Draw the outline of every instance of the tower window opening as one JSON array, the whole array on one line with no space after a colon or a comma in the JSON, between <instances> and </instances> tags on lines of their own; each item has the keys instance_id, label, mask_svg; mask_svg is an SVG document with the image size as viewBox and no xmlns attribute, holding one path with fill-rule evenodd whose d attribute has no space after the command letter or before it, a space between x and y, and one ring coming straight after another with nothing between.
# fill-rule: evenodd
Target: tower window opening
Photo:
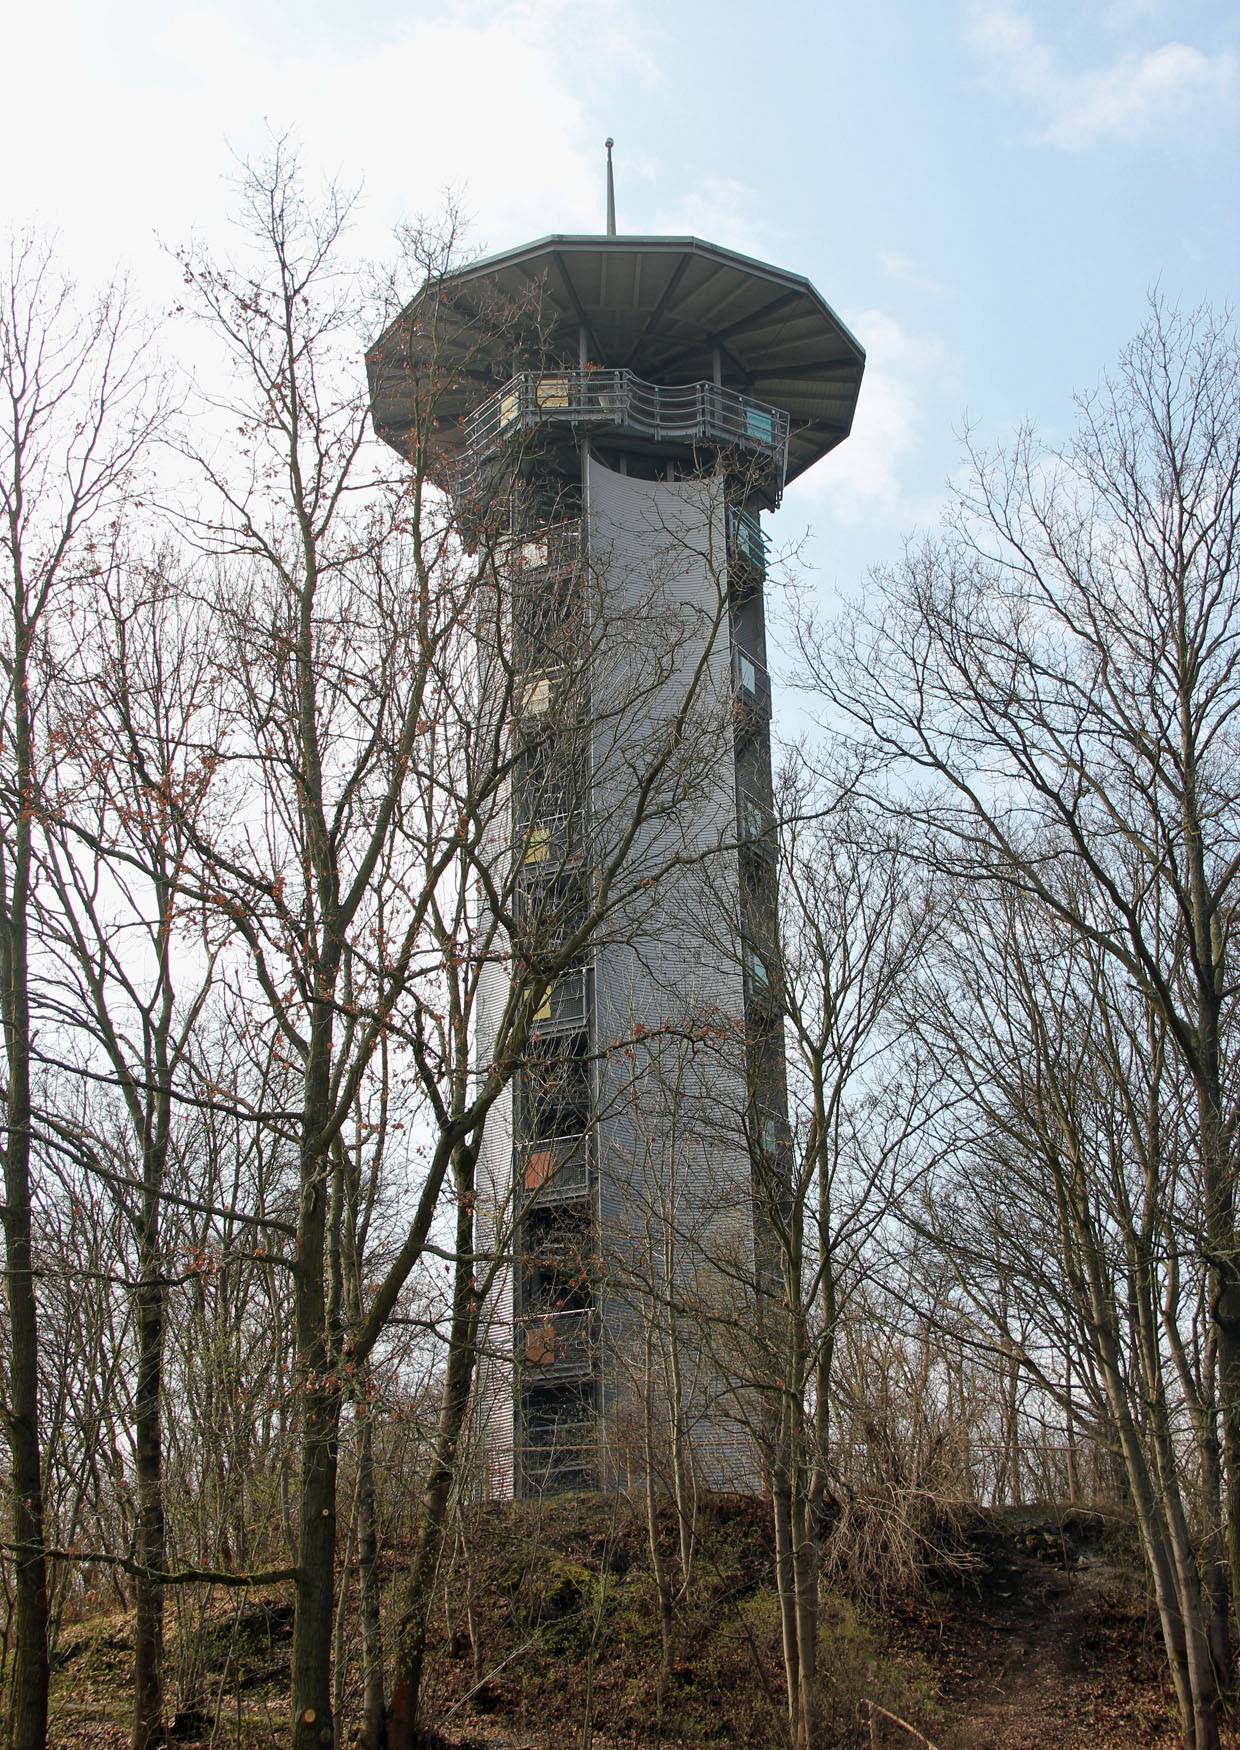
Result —
<instances>
[{"instance_id":1,"label":"tower window opening","mask_svg":"<svg viewBox=\"0 0 1240 1750\"><path fill-rule=\"evenodd\" d=\"M550 1035L532 1040L518 1079L518 1124L520 1137L527 1143L581 1136L590 1126L592 1111L592 1082L587 1040L583 1032Z\"/></svg>"}]
</instances>

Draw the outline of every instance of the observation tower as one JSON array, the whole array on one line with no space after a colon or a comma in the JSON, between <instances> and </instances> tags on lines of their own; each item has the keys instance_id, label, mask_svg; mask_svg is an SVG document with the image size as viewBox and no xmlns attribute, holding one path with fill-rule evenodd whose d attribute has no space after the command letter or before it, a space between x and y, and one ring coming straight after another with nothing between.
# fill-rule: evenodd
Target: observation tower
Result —
<instances>
[{"instance_id":1,"label":"observation tower","mask_svg":"<svg viewBox=\"0 0 1240 1750\"><path fill-rule=\"evenodd\" d=\"M489 1064L514 981L585 914L627 822L641 816L627 901L559 972L533 1019L521 1065L488 1118L478 1171L481 1244L503 1249L480 1385L492 1488L500 1495L613 1486L638 1467L641 1382L684 1332L673 1418L708 1486L755 1487L757 1460L701 1335L716 1311L722 1329L762 1270L762 1206L787 1157L787 1112L776 952L777 876L764 608L768 543L762 524L791 482L849 436L864 365L864 351L806 278L695 238L617 235L608 141L606 234L548 236L429 281L367 355L374 427L401 454L431 454L433 478L451 493L466 539L491 555L506 603L500 658L484 658L484 693L509 726L513 763L490 830L497 889L512 893L511 916L477 1007L474 1062ZM695 750L655 804L643 776L661 737Z\"/></svg>"}]
</instances>

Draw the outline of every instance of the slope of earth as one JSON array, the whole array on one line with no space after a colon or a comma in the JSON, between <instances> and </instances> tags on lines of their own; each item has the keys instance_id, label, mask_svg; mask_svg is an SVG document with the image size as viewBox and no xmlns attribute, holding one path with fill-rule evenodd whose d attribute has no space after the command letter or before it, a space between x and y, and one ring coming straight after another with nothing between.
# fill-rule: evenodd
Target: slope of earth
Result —
<instances>
[{"instance_id":1,"label":"slope of earth","mask_svg":"<svg viewBox=\"0 0 1240 1750\"><path fill-rule=\"evenodd\" d=\"M785 1743L779 1620L767 1515L756 1501L716 1498L704 1506L690 1599L678 1604L670 1670L660 1679L661 1642L644 1520L625 1502L581 1497L479 1510L471 1536L449 1558L427 1677L428 1746L549 1750L561 1746L777 1746ZM823 1747L936 1745L939 1750L1141 1749L1177 1744L1154 1623L1121 1523L1086 1514L1012 1511L980 1514L968 1533L963 1576L945 1574L921 1596L875 1613L838 1594L823 1601L822 1667L827 1678ZM169 1613L170 1664L194 1672L195 1690L174 1695L180 1744L282 1745L287 1715L288 1601L274 1597L222 1601L215 1622L197 1616L191 1660L178 1645L175 1610ZM57 1665L55 1746L110 1750L127 1742L129 1619L103 1615L66 1632ZM659 1527L664 1557L674 1567L678 1552L671 1515Z\"/></svg>"},{"instance_id":2,"label":"slope of earth","mask_svg":"<svg viewBox=\"0 0 1240 1750\"><path fill-rule=\"evenodd\" d=\"M944 1720L937 1743L945 1750L1065 1750L1075 1746L1120 1750L1179 1745L1171 1694L1165 1675L1156 1617L1144 1591L1136 1548L1125 1522L1084 1512L1007 1509L980 1516L969 1539L979 1565L965 1584L938 1590L898 1612L889 1627L895 1645L925 1649L936 1671Z\"/></svg>"}]
</instances>

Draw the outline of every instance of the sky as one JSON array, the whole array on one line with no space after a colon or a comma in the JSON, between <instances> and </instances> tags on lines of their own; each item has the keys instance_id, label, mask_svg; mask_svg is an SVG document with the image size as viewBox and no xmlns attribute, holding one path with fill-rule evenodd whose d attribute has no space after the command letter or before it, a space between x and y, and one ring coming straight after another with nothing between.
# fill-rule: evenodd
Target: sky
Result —
<instances>
[{"instance_id":1,"label":"sky","mask_svg":"<svg viewBox=\"0 0 1240 1750\"><path fill-rule=\"evenodd\" d=\"M1091 385L1141 323L1151 290L1184 304L1230 302L1240 277L1240 8L1223 0L1041 0L817 0L520 0L351 0L220 0L196 6L149 0L24 4L18 16L11 3L4 36L9 73L0 121L0 224L49 227L80 278L98 281L119 268L156 308L175 301L175 275L165 249L196 233L226 243L238 160L291 130L310 174L362 188L353 247L381 257L397 220L437 210L452 189L471 218L471 246L489 252L552 232L603 229L603 137L615 136L619 230L694 234L807 275L868 350L853 437L791 489L772 533L789 542L809 531L806 553L823 598L855 586L939 514L966 422L993 443L1030 418L1053 440L1070 430L1073 392Z\"/></svg>"}]
</instances>

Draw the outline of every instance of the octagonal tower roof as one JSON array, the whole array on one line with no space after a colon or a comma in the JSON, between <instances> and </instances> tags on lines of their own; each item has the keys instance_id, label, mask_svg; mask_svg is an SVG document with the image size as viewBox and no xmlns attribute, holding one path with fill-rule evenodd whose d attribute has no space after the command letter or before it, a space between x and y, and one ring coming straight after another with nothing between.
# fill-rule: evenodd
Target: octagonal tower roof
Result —
<instances>
[{"instance_id":1,"label":"octagonal tower roof","mask_svg":"<svg viewBox=\"0 0 1240 1750\"><path fill-rule=\"evenodd\" d=\"M434 344L442 362L460 372L437 397L436 412L447 449L459 443L460 420L514 371L514 309L529 308L529 340L544 356L575 363L582 331L590 364L628 370L661 386L712 380L717 352L722 384L785 411L791 420L787 478L792 480L844 439L851 428L865 361L864 350L807 279L694 237L551 236L466 266L423 288L367 353L374 424L381 437L403 452L414 417L407 361L415 318L431 298L438 302Z\"/></svg>"}]
</instances>

